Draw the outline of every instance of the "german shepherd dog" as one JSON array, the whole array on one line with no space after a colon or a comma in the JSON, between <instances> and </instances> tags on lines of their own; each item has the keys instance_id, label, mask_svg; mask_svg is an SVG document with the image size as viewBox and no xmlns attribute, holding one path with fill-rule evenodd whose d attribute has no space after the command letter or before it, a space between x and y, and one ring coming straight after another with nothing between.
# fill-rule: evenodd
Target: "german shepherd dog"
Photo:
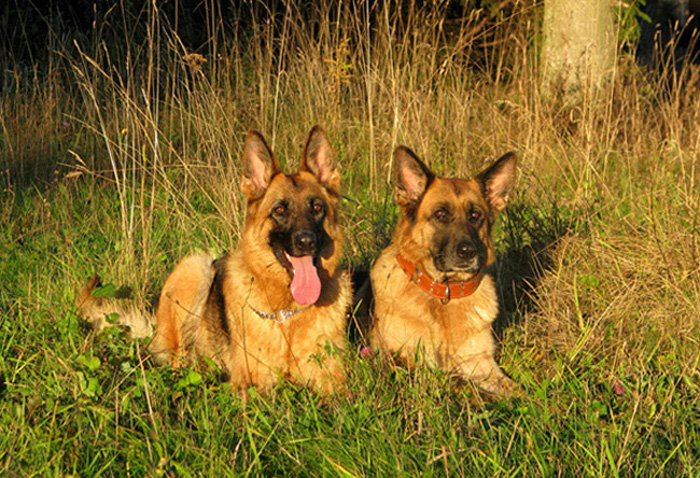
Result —
<instances>
[{"instance_id":1,"label":"german shepherd dog","mask_svg":"<svg viewBox=\"0 0 700 478\"><path fill-rule=\"evenodd\" d=\"M501 370L494 359L495 345L490 326L498 314L498 298L493 278L485 270L496 261L491 233L496 216L505 208L510 190L515 180L517 157L509 152L472 180L439 178L407 147L399 146L394 154L397 199L402 215L395 229L392 242L380 255L370 273L374 301L374 319L369 336L372 347L397 356L400 361L412 368L419 362L451 372L476 383L482 390L497 395L509 395L515 385Z\"/></svg>"},{"instance_id":2,"label":"german shepherd dog","mask_svg":"<svg viewBox=\"0 0 700 478\"><path fill-rule=\"evenodd\" d=\"M182 260L167 279L161 293L155 318L156 332L149 349L157 360L176 367L208 357L226 372L232 385L244 393L252 385L262 391L269 390L283 377L326 394L343 387L344 371L336 351L345 349L346 317L352 294L349 277L337 267L342 248L342 235L337 216L340 175L336 168L332 146L324 131L316 125L311 131L302 154L299 172L289 175L283 173L277 160L260 133L253 131L248 134L245 144L241 185L247 204L245 226L238 250L217 260L204 255L193 255ZM115 304L91 297L91 284L78 298L78 310L99 328ZM128 321L134 319L132 311L122 310Z\"/></svg>"}]
</instances>

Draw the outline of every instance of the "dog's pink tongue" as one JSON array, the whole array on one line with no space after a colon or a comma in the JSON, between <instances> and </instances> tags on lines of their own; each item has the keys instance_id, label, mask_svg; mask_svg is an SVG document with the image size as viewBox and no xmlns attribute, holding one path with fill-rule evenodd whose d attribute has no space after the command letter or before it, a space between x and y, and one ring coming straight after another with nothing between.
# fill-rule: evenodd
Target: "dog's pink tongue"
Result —
<instances>
[{"instance_id":1,"label":"dog's pink tongue","mask_svg":"<svg viewBox=\"0 0 700 478\"><path fill-rule=\"evenodd\" d=\"M294 272L293 279L290 288L291 293L294 299L298 304L303 305L314 304L320 296L321 290L321 283L316 268L313 263L313 257L309 255L305 256L297 257L288 256L287 258L292 265Z\"/></svg>"}]
</instances>

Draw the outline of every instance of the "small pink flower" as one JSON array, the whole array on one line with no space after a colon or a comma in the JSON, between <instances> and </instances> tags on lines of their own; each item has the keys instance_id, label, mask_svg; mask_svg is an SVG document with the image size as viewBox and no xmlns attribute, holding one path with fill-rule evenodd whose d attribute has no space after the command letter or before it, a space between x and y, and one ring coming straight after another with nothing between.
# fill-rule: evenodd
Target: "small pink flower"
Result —
<instances>
[{"instance_id":1,"label":"small pink flower","mask_svg":"<svg viewBox=\"0 0 700 478\"><path fill-rule=\"evenodd\" d=\"M615 381L612 385L612 389L613 393L617 396L621 396L625 394L625 389L623 385L620 381Z\"/></svg>"},{"instance_id":2,"label":"small pink flower","mask_svg":"<svg viewBox=\"0 0 700 478\"><path fill-rule=\"evenodd\" d=\"M370 346L366 346L361 349L360 353L363 358L368 358L372 356L373 355L373 351Z\"/></svg>"}]
</instances>

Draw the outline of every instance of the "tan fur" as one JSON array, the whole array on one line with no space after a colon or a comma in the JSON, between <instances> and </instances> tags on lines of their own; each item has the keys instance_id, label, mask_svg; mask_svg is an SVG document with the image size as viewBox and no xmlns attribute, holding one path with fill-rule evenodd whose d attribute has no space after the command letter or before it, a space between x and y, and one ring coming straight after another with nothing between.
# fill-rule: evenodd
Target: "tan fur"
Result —
<instances>
[{"instance_id":1,"label":"tan fur","mask_svg":"<svg viewBox=\"0 0 700 478\"><path fill-rule=\"evenodd\" d=\"M349 281L345 274L339 271L326 280L321 297L317 303L281 324L259 317L247 304L261 310L276 310L294 307L287 288L283 283L264 283L256 280L245 259L245 252L240 251L227 263L227 268L238 276L236 280L224 283L226 297L240 298L228 311L231 345L230 353L221 357L225 368L231 372L231 381L243 386L254 384L262 388L268 388L274 385L280 376L288 376L298 383L307 384L325 393L329 392L344 380L343 369L339 360L326 346L331 346L339 352L345 349L346 312L351 299L351 289Z\"/></svg>"},{"instance_id":2,"label":"tan fur","mask_svg":"<svg viewBox=\"0 0 700 478\"><path fill-rule=\"evenodd\" d=\"M370 341L373 346L387 353L396 354L401 361L409 366L422 364L452 372L477 383L483 390L500 395L508 395L513 388L513 383L501 370L494 359L495 347L491 326L498 313L498 298L493 278L487 274L471 296L449 300L446 304L418 288L400 267L396 257L399 253L438 281L448 280L447 274L437 269L431 254L435 247L437 228L431 214L441 204L449 203L459 212L475 206L489 215L478 229L478 236L487 250L484 268L496 261L490 231L495 216L505 204L507 192L490 201L483 193L482 184L477 180L431 178L429 185L419 169L403 168L401 180L406 189L397 189L397 197L404 213L396 227L392 243L380 255L371 271L371 280L374 299L374 322L370 331ZM456 272L449 276L449 280L468 280L474 273ZM455 219L448 227L460 227ZM406 217L415 213L415 220Z\"/></svg>"},{"instance_id":3,"label":"tan fur","mask_svg":"<svg viewBox=\"0 0 700 478\"><path fill-rule=\"evenodd\" d=\"M109 325L108 316L115 315L114 324L127 328L129 336L135 338L145 338L150 336L153 331L152 317L147 313L142 311L136 306L123 300L111 298L99 298L92 295L93 291L100 286L100 277L94 276L76 297L75 303L78 314L86 319L88 323L97 333L102 332L105 327Z\"/></svg>"},{"instance_id":4,"label":"tan fur","mask_svg":"<svg viewBox=\"0 0 700 478\"><path fill-rule=\"evenodd\" d=\"M300 172L290 175L282 173L276 160L260 134L252 131L247 138L244 156L244 169L241 185L248 202L245 226L238 250L215 262L209 256L199 255L187 257L176 266L163 287L156 316L156 332L150 347L156 359L176 367L207 357L227 372L232 386L243 391L252 385L267 391L283 377L326 394L342 388L344 373L338 352L345 350L346 316L352 296L349 277L337 267L342 249L342 234L336 214L339 197L339 177L328 138L318 126L310 134L302 156ZM312 305L297 305L290 291L291 276L275 255L270 239L275 223L272 212L281 199L288 202L290 211L302 211L319 198L326 204L323 225L327 239L316 255L318 275L322 286L320 296ZM283 321L259 316L289 310L295 314ZM294 220L313 222L302 215Z\"/></svg>"},{"instance_id":5,"label":"tan fur","mask_svg":"<svg viewBox=\"0 0 700 478\"><path fill-rule=\"evenodd\" d=\"M199 328L201 319L205 314L207 302L214 277L213 258L206 255L192 255L182 260L168 277L161 292L158 308L156 314L156 333L150 345L150 349L156 360L176 367L181 365L180 360L186 357L192 346Z\"/></svg>"}]
</instances>

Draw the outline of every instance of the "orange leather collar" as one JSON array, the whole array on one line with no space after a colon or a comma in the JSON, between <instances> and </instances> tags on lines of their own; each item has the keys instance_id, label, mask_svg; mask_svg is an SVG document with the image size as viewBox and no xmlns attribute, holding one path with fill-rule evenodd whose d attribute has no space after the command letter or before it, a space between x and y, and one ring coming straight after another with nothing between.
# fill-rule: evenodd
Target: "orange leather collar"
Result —
<instances>
[{"instance_id":1,"label":"orange leather collar","mask_svg":"<svg viewBox=\"0 0 700 478\"><path fill-rule=\"evenodd\" d=\"M449 281L442 283L435 281L417 266L403 258L399 253L396 257L399 264L409 278L425 292L431 296L440 299L444 304L453 299L466 297L472 295L477 289L483 277L483 271L481 270L471 279L464 281Z\"/></svg>"}]
</instances>

